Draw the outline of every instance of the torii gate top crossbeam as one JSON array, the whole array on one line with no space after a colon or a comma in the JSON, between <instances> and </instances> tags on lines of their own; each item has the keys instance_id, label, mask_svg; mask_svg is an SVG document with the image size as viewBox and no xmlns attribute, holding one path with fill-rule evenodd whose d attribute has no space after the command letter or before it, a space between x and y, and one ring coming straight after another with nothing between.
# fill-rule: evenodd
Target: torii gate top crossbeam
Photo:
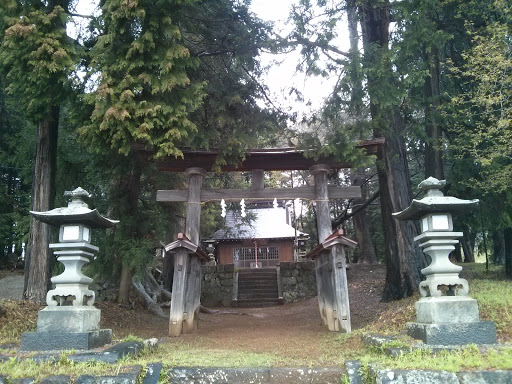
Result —
<instances>
[{"instance_id":1,"label":"torii gate top crossbeam","mask_svg":"<svg viewBox=\"0 0 512 384\"><path fill-rule=\"evenodd\" d=\"M257 169L261 169L266 171L289 170L307 170L312 166L319 163L327 164L333 169L349 168L353 165L346 161L340 161L330 157L324 157L319 159L307 158L304 151L301 151L294 148L279 148L275 149L267 149L251 150L246 153L246 157L244 161L238 164L229 164L221 166L221 170L225 172L250 171ZM176 158L170 157L154 161L159 171L176 172L184 172L186 169L196 167L211 171L218 155L218 151L197 151L189 149L181 149L184 158ZM358 147L363 148L367 154L378 154L379 148L384 142L384 139L379 138L361 142ZM142 147L135 148L144 151Z\"/></svg>"}]
</instances>

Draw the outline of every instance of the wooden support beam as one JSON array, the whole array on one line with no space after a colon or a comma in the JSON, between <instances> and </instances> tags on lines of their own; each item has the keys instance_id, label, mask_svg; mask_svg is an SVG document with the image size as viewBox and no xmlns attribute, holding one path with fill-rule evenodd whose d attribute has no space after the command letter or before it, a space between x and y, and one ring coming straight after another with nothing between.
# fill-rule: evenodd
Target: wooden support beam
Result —
<instances>
[{"instance_id":1,"label":"wooden support beam","mask_svg":"<svg viewBox=\"0 0 512 384\"><path fill-rule=\"evenodd\" d=\"M319 164L310 168L311 173L314 177L315 182L314 191L314 197L316 201L316 217L318 232L318 242L321 243L329 236L331 229L331 224L329 208L328 204L329 198L327 186L327 174L329 171L329 166ZM329 330L333 330L334 326L329 315L330 309L332 307L331 302L332 283L327 266L328 253L325 252L315 259L315 267L320 315L325 325L327 325Z\"/></svg>"},{"instance_id":2,"label":"wooden support beam","mask_svg":"<svg viewBox=\"0 0 512 384\"><path fill-rule=\"evenodd\" d=\"M189 177L188 186L188 191L186 225L185 234L192 243L199 244L199 236L200 218L201 208L200 204L201 200L201 191L203 178L206 173L205 169L197 168L189 168L186 172Z\"/></svg>"},{"instance_id":3,"label":"wooden support beam","mask_svg":"<svg viewBox=\"0 0 512 384\"><path fill-rule=\"evenodd\" d=\"M238 171L250 171L256 169L260 169L268 171L277 170L307 170L316 163L321 162L330 165L331 169L352 168L351 162L331 157L322 157L318 161L303 151L292 148L275 148L273 149L257 149L246 152L244 160L237 164L225 164L220 167L223 172ZM180 148L184 157L169 157L155 161L156 166L161 171L176 172L182 172L186 169L192 167L199 167L210 171L215 164L219 153L217 150L205 151L207 150L192 150L189 148ZM361 142L356 146L362 149L369 155L378 155L384 142L383 137ZM143 146L135 144L134 147L137 151L151 155L151 151Z\"/></svg>"},{"instance_id":4,"label":"wooden support beam","mask_svg":"<svg viewBox=\"0 0 512 384\"><path fill-rule=\"evenodd\" d=\"M184 248L180 248L174 257L174 273L171 303L169 329L169 336L173 337L177 337L181 335L183 327L183 321L185 293L186 281L188 265L188 251Z\"/></svg>"},{"instance_id":5,"label":"wooden support beam","mask_svg":"<svg viewBox=\"0 0 512 384\"><path fill-rule=\"evenodd\" d=\"M336 232L331 235L331 221L328 203L329 199L327 184L327 174L329 170L328 166L319 164L311 167L310 171L315 177L315 189L316 211L319 245L308 255L315 259L315 266L320 314L324 323L330 331L351 331L347 281L346 276L345 251L344 246L355 246L356 243L343 237L343 232Z\"/></svg>"},{"instance_id":6,"label":"wooden support beam","mask_svg":"<svg viewBox=\"0 0 512 384\"><path fill-rule=\"evenodd\" d=\"M346 276L346 256L345 249L347 246L352 248L356 246L356 242L343 236L343 230L337 230L304 257L314 259L322 279L319 286L319 292L318 296L322 303L322 312L325 317L325 321L330 330L351 332L351 326L349 302L347 277Z\"/></svg>"},{"instance_id":7,"label":"wooden support beam","mask_svg":"<svg viewBox=\"0 0 512 384\"><path fill-rule=\"evenodd\" d=\"M349 334L351 331L351 323L349 301L347 276L346 275L346 258L345 247L342 245L337 245L331 248L332 262L333 260L332 270L334 275L335 303L336 313L335 326L337 331L344 330Z\"/></svg>"},{"instance_id":8,"label":"wooden support beam","mask_svg":"<svg viewBox=\"0 0 512 384\"><path fill-rule=\"evenodd\" d=\"M184 312L186 315L184 319L182 332L185 334L194 332L198 327L200 304L201 276L201 265L200 260L196 257L189 257L188 261L189 265L188 270L186 285L185 299Z\"/></svg>"},{"instance_id":9,"label":"wooden support beam","mask_svg":"<svg viewBox=\"0 0 512 384\"><path fill-rule=\"evenodd\" d=\"M255 190L263 190L264 188L264 171L261 169L254 169L252 172L252 188Z\"/></svg>"},{"instance_id":10,"label":"wooden support beam","mask_svg":"<svg viewBox=\"0 0 512 384\"><path fill-rule=\"evenodd\" d=\"M306 186L305 187L289 188L242 189L202 189L200 202L219 201L223 199L226 201L238 201L242 199L251 200L273 200L274 198L286 200L293 200L297 198L308 200L315 200L315 188ZM361 189L357 186L348 186L344 187L334 186L328 186L327 189L329 198L334 199L348 199L361 197ZM162 202L188 202L188 190L157 190L157 201Z\"/></svg>"},{"instance_id":11,"label":"wooden support beam","mask_svg":"<svg viewBox=\"0 0 512 384\"><path fill-rule=\"evenodd\" d=\"M189 183L187 212L187 216L185 228L185 238L179 238L177 242L172 243L167 247L171 248L180 245L175 256L175 265L170 315L169 335L175 337L179 336L183 333L189 333L197 329L198 320L200 305L200 291L201 271L200 258L194 254L189 252L193 246L199 244L199 231L201 207L200 202L201 189L203 178L205 171L199 168L192 168L185 171L189 177Z\"/></svg>"},{"instance_id":12,"label":"wooden support beam","mask_svg":"<svg viewBox=\"0 0 512 384\"><path fill-rule=\"evenodd\" d=\"M329 206L329 194L327 180L327 175L330 169L329 166L322 164L318 164L310 168L310 172L314 177L315 184L314 189L314 200L316 200L316 216L318 231L318 242L321 243L330 235L332 230Z\"/></svg>"}]
</instances>

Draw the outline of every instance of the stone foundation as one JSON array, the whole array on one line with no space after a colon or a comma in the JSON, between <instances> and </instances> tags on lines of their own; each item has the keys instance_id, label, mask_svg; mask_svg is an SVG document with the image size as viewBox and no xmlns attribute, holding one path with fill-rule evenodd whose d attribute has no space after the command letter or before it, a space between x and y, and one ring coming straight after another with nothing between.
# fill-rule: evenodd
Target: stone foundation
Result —
<instances>
[{"instance_id":1,"label":"stone foundation","mask_svg":"<svg viewBox=\"0 0 512 384\"><path fill-rule=\"evenodd\" d=\"M308 261L304 262L280 262L281 285L282 293L284 302L289 303L311 298L317 296L316 285L316 280L314 262ZM225 264L227 265L206 266L202 266L201 287L201 304L207 307L231 306L233 295L233 280L235 269L233 264Z\"/></svg>"},{"instance_id":2,"label":"stone foundation","mask_svg":"<svg viewBox=\"0 0 512 384\"><path fill-rule=\"evenodd\" d=\"M303 262L280 262L281 283L283 298L285 303L290 303L311 298L317 296L317 291L315 269L315 264L311 261L307 261Z\"/></svg>"},{"instance_id":3,"label":"stone foundation","mask_svg":"<svg viewBox=\"0 0 512 384\"><path fill-rule=\"evenodd\" d=\"M87 350L97 348L111 343L112 337L112 331L109 329L101 329L101 330L85 332L33 332L23 333L21 339L21 346L20 350L25 351L38 351L61 350L69 350L73 349L80 350Z\"/></svg>"},{"instance_id":4,"label":"stone foundation","mask_svg":"<svg viewBox=\"0 0 512 384\"><path fill-rule=\"evenodd\" d=\"M442 323L434 324L416 323L412 322L406 324L407 331L408 335L416 339L422 340L425 344L434 345L456 345L479 344L494 344L497 342L496 333L496 328L494 322L490 321L478 321L480 322L462 323Z\"/></svg>"},{"instance_id":5,"label":"stone foundation","mask_svg":"<svg viewBox=\"0 0 512 384\"><path fill-rule=\"evenodd\" d=\"M202 266L201 285L201 304L208 307L230 306L233 298L233 284L234 264L225 264L227 265L206 266Z\"/></svg>"}]
</instances>

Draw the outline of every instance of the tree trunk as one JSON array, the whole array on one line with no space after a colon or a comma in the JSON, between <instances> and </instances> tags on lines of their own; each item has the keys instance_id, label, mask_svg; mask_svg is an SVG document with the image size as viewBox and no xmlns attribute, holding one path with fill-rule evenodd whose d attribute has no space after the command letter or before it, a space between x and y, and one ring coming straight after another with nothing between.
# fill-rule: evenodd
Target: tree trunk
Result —
<instances>
[{"instance_id":1,"label":"tree trunk","mask_svg":"<svg viewBox=\"0 0 512 384\"><path fill-rule=\"evenodd\" d=\"M377 263L377 258L374 251L373 242L371 238L366 211L365 209L353 217L353 222L358 246L359 256L357 262L360 263ZM366 186L362 185L366 180L365 168L359 168L354 171L352 175L352 185L361 186L362 198L353 200L352 209L354 209L366 202Z\"/></svg>"},{"instance_id":2,"label":"tree trunk","mask_svg":"<svg viewBox=\"0 0 512 384\"><path fill-rule=\"evenodd\" d=\"M417 289L422 278L420 270L425 264L425 258L412 238L419 233L414 222L408 221L399 221L394 219L391 214L405 209L411 203L412 195L405 143L405 126L397 104L386 107L384 101L379 98L383 91L382 87L393 87L392 65L387 58L387 52L389 33L389 5L386 1L379 8L368 2L362 5L361 10L363 41L365 55L364 62L366 67L371 69L368 73L367 83L370 100L370 108L375 137L385 137L386 141L382 148L380 159L376 162L379 182L381 207L386 256L386 280L382 299L385 301L404 298L413 294Z\"/></svg>"},{"instance_id":3,"label":"tree trunk","mask_svg":"<svg viewBox=\"0 0 512 384\"><path fill-rule=\"evenodd\" d=\"M163 286L166 290L171 291L172 289L174 270L174 258L173 254L167 253L166 253L164 258L163 261L162 276L163 282Z\"/></svg>"},{"instance_id":4,"label":"tree trunk","mask_svg":"<svg viewBox=\"0 0 512 384\"><path fill-rule=\"evenodd\" d=\"M493 245L493 260L496 265L500 265L504 264L505 260L505 239L503 230L496 230L492 233Z\"/></svg>"},{"instance_id":5,"label":"tree trunk","mask_svg":"<svg viewBox=\"0 0 512 384\"><path fill-rule=\"evenodd\" d=\"M350 109L352 113L358 120L363 118L364 101L365 93L364 95L362 72L360 67L361 65L361 57L359 51L359 43L358 20L356 0L346 0L347 12L348 31L350 44L350 58L348 72L351 84L351 98Z\"/></svg>"},{"instance_id":6,"label":"tree trunk","mask_svg":"<svg viewBox=\"0 0 512 384\"><path fill-rule=\"evenodd\" d=\"M458 263L460 263L463 261L462 254L461 244L460 243L455 245L455 249L449 254L450 261Z\"/></svg>"},{"instance_id":7,"label":"tree trunk","mask_svg":"<svg viewBox=\"0 0 512 384\"><path fill-rule=\"evenodd\" d=\"M125 185L128 205L128 214L132 221L131 226L128 231L128 237L137 238L138 234L137 222L136 218L138 217L138 202L140 186L140 180L142 171L137 154L132 159L132 167L127 184ZM131 285L132 272L129 267L128 260L126 260L124 255L121 255L122 264L120 286L118 297L118 302L125 305L129 303L129 289Z\"/></svg>"},{"instance_id":8,"label":"tree trunk","mask_svg":"<svg viewBox=\"0 0 512 384\"><path fill-rule=\"evenodd\" d=\"M467 263L473 263L475 262L474 251L474 245L473 247L474 242L471 241L470 237L472 234L464 232L464 236L463 237L460 241L461 246L464 253L464 262Z\"/></svg>"},{"instance_id":9,"label":"tree trunk","mask_svg":"<svg viewBox=\"0 0 512 384\"><path fill-rule=\"evenodd\" d=\"M512 279L512 228L509 227L504 230L505 252L505 272L506 276L510 279Z\"/></svg>"},{"instance_id":10,"label":"tree trunk","mask_svg":"<svg viewBox=\"0 0 512 384\"><path fill-rule=\"evenodd\" d=\"M34 164L34 174L32 184L32 210L40 212L52 209L55 198L55 182L57 150L59 107L51 107L44 119L39 122L37 130L36 153ZM45 303L50 278L51 254L49 249L50 237L50 226L31 218L30 223L29 237L25 260L25 271L24 298L39 303Z\"/></svg>"},{"instance_id":11,"label":"tree trunk","mask_svg":"<svg viewBox=\"0 0 512 384\"><path fill-rule=\"evenodd\" d=\"M118 296L117 301L120 304L124 306L130 306L129 293L132 280L131 270L124 261L122 265L120 280Z\"/></svg>"},{"instance_id":12,"label":"tree trunk","mask_svg":"<svg viewBox=\"0 0 512 384\"><path fill-rule=\"evenodd\" d=\"M444 179L441 145L442 131L438 121L439 120L437 116L439 108L440 89L439 84L439 59L437 49L432 46L431 53L425 54L425 58L429 66L429 74L425 79L425 88L427 100L426 102L425 113L426 120L425 127L427 139L425 143L425 179L431 176L440 180Z\"/></svg>"}]
</instances>

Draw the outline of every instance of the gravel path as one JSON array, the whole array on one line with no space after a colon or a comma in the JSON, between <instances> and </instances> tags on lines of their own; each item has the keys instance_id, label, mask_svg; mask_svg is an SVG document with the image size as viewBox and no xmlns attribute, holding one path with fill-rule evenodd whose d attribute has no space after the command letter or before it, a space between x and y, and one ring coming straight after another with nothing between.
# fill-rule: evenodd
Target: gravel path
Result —
<instances>
[{"instance_id":1,"label":"gravel path","mask_svg":"<svg viewBox=\"0 0 512 384\"><path fill-rule=\"evenodd\" d=\"M0 279L0 299L18 300L22 299L23 288L24 284L24 275L12 275Z\"/></svg>"}]
</instances>

